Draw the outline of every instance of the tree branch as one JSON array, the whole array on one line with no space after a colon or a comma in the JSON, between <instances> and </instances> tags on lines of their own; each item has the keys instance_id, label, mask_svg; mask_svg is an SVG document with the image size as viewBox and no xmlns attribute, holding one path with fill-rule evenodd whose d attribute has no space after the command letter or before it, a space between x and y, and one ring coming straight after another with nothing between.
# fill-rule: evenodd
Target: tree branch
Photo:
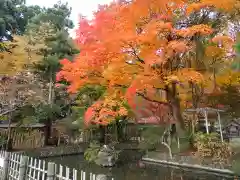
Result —
<instances>
[{"instance_id":1,"label":"tree branch","mask_svg":"<svg viewBox=\"0 0 240 180\"><path fill-rule=\"evenodd\" d=\"M140 63L145 64L144 60L143 60L138 56L136 51L134 47L130 44L128 44L131 48L133 50L132 53L137 59Z\"/></svg>"},{"instance_id":2,"label":"tree branch","mask_svg":"<svg viewBox=\"0 0 240 180\"><path fill-rule=\"evenodd\" d=\"M170 106L170 104L166 102L162 102L155 100L153 100L147 97L142 93L137 92L136 94L139 96L140 96L146 100L149 101L157 103L163 104L167 106Z\"/></svg>"}]
</instances>

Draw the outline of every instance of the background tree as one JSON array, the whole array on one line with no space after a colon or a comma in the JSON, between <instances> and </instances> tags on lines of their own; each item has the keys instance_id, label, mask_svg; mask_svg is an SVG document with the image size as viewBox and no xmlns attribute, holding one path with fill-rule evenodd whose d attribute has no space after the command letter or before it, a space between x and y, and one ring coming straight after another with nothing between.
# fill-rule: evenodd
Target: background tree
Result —
<instances>
[{"instance_id":1,"label":"background tree","mask_svg":"<svg viewBox=\"0 0 240 180\"><path fill-rule=\"evenodd\" d=\"M29 19L33 17L34 15L39 13L42 9L38 6L26 6L24 0L4 0L0 2L0 13L1 11L0 18L0 43L4 40L12 40L14 34L21 35L24 33L27 24Z\"/></svg>"},{"instance_id":2,"label":"background tree","mask_svg":"<svg viewBox=\"0 0 240 180\"><path fill-rule=\"evenodd\" d=\"M1 51L0 53L1 63L0 73L3 77L3 75L8 76L15 75L20 72L25 71L30 71L30 68L33 64L38 62L42 57L39 53L38 49L39 47L38 45L34 46L28 44L28 37L26 36L14 36L13 35L14 39L12 42L8 41L5 42L5 51Z\"/></svg>"},{"instance_id":3,"label":"background tree","mask_svg":"<svg viewBox=\"0 0 240 180\"><path fill-rule=\"evenodd\" d=\"M70 37L68 33L68 29L73 27L73 22L69 19L71 11L67 4L64 4L60 2L56 4L51 8L45 8L38 14L32 18L29 22L27 29L27 33L30 39L30 44L36 44L40 43L42 45L39 49L40 53L43 57L42 60L35 64L35 68L36 72L41 74L42 79L45 83L45 88L48 88L48 103L42 106L42 107L46 106L51 109L52 109L45 123L47 124L48 130L47 138L50 137L50 132L52 121L54 120L52 114L58 113L54 111L58 109L52 107L56 100L55 81L56 73L59 69L61 65L60 66L59 60L66 58L72 58L78 52L73 41Z\"/></svg>"}]
</instances>

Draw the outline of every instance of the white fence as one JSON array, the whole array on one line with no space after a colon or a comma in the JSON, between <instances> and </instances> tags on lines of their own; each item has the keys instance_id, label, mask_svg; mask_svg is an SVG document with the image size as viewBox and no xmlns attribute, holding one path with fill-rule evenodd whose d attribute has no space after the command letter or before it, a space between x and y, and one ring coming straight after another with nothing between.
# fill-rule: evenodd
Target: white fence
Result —
<instances>
[{"instance_id":1,"label":"white fence","mask_svg":"<svg viewBox=\"0 0 240 180\"><path fill-rule=\"evenodd\" d=\"M17 153L11 153L3 151L0 151L0 180L95 180L97 179L95 174L91 173L90 173L86 175L86 172L82 171L78 171L78 170L67 167L66 166L58 165L52 162L46 162L46 161L30 157L25 156Z\"/></svg>"}]
</instances>

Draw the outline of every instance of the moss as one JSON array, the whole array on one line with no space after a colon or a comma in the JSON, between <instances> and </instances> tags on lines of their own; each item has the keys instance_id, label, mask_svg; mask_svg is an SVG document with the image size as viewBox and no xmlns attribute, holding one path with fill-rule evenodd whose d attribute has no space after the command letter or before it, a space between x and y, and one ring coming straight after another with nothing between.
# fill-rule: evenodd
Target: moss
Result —
<instances>
[{"instance_id":1,"label":"moss","mask_svg":"<svg viewBox=\"0 0 240 180\"><path fill-rule=\"evenodd\" d=\"M240 152L236 153L232 158L232 166L231 170L238 175L240 175Z\"/></svg>"}]
</instances>

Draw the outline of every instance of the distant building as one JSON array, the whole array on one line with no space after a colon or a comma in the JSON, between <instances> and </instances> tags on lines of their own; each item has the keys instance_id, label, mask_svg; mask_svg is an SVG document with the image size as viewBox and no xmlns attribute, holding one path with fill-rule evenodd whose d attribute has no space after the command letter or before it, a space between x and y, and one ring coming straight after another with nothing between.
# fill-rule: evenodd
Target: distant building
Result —
<instances>
[{"instance_id":1,"label":"distant building","mask_svg":"<svg viewBox=\"0 0 240 180\"><path fill-rule=\"evenodd\" d=\"M238 119L234 119L236 120L233 120L230 122L223 128L224 132L230 139L235 138L240 138L240 121Z\"/></svg>"}]
</instances>

